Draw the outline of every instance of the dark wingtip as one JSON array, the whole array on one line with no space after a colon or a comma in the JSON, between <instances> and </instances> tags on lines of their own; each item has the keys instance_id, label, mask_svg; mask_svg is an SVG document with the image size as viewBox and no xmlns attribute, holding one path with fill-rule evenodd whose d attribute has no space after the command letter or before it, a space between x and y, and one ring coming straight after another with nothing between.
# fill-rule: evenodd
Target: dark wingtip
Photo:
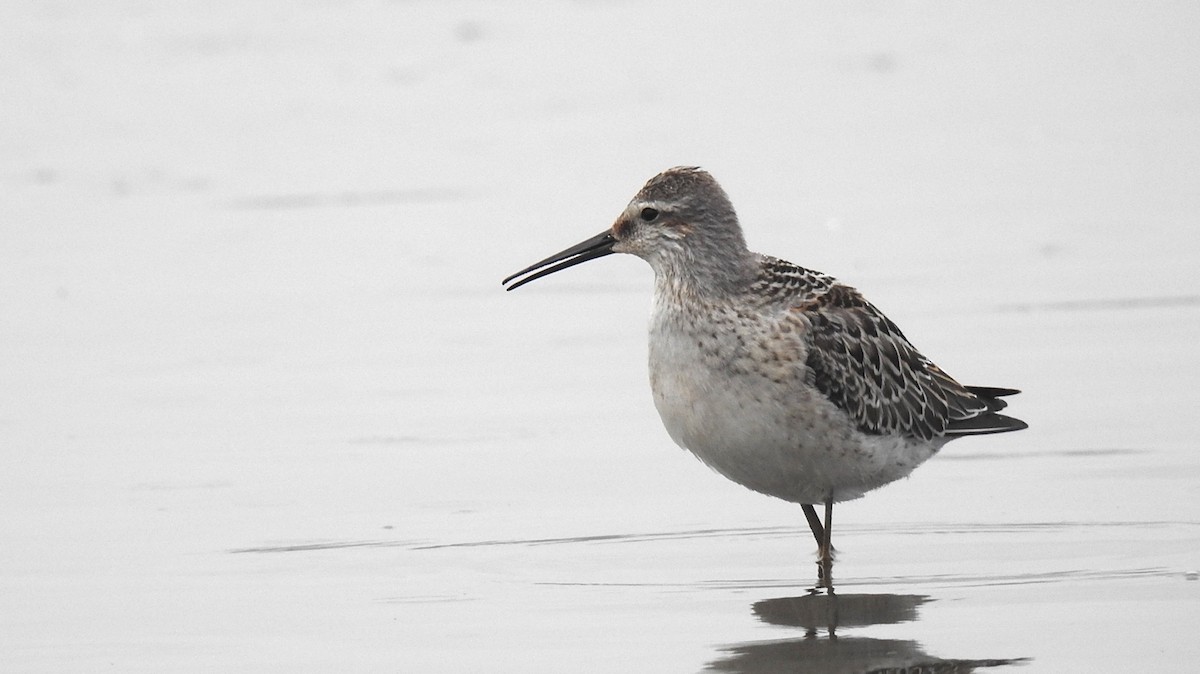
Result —
<instances>
[{"instance_id":1,"label":"dark wingtip","mask_svg":"<svg viewBox=\"0 0 1200 674\"><path fill-rule=\"evenodd\" d=\"M965 388L970 392L975 395L982 398L997 398L1015 395L1020 393L1020 390L1010 388L992 387L966 386Z\"/></svg>"},{"instance_id":2,"label":"dark wingtip","mask_svg":"<svg viewBox=\"0 0 1200 674\"><path fill-rule=\"evenodd\" d=\"M952 421L945 434L952 436L977 435L992 434L1024 430L1028 428L1028 424L1022 420L992 412L968 419Z\"/></svg>"},{"instance_id":3,"label":"dark wingtip","mask_svg":"<svg viewBox=\"0 0 1200 674\"><path fill-rule=\"evenodd\" d=\"M987 406L989 412L996 412L1005 409L1008 405L1007 401L1002 400L1001 398L1014 395L1021 392L1019 390L1007 388L971 386L966 386L965 388L974 395Z\"/></svg>"}]
</instances>

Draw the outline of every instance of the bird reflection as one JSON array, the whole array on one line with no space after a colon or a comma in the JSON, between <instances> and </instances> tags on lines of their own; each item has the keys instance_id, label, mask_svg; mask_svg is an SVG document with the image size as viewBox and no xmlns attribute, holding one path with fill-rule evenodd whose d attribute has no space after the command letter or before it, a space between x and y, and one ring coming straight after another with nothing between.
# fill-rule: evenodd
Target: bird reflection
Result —
<instances>
[{"instance_id":1,"label":"bird reflection","mask_svg":"<svg viewBox=\"0 0 1200 674\"><path fill-rule=\"evenodd\" d=\"M917 608L931 599L923 595L865 594L837 594L814 591L805 596L768 599L756 602L751 610L761 621L774 625L805 628L807 636L816 636L820 628L825 628L830 637L835 637L837 628L849 628L910 622L917 619Z\"/></svg>"},{"instance_id":2,"label":"bird reflection","mask_svg":"<svg viewBox=\"0 0 1200 674\"><path fill-rule=\"evenodd\" d=\"M768 672L874 673L878 672L967 673L983 668L1027 662L1025 658L972 660L941 658L925 653L917 641L840 636L837 631L877 625L894 624L916 621L919 606L932 600L924 595L862 594L838 594L815 591L805 596L760 600L753 605L753 614L767 624L803 628L806 636L799 638L745 643L724 648L726 657L709 664L708 671L753 673Z\"/></svg>"}]
</instances>

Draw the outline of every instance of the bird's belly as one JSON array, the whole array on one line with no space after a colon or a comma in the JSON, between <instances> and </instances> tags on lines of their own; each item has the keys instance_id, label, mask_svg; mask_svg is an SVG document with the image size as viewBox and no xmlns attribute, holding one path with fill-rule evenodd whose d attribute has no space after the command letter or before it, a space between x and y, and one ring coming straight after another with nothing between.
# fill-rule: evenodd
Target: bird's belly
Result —
<instances>
[{"instance_id":1,"label":"bird's belly","mask_svg":"<svg viewBox=\"0 0 1200 674\"><path fill-rule=\"evenodd\" d=\"M861 433L849 418L816 391L804 385L802 376L769 378L752 371L733 371L725 367L713 368L702 358L677 359L662 355L652 360L651 381L656 407L671 438L721 474L753 490L799 504L855 499L870 490L903 477L940 448L944 441L929 443L890 436L874 436Z\"/></svg>"}]
</instances>

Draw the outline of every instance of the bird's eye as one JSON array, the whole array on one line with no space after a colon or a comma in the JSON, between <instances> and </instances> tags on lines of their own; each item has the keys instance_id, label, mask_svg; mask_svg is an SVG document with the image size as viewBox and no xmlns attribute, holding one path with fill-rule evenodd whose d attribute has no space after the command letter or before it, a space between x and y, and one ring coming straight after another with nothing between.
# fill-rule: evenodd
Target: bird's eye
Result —
<instances>
[{"instance_id":1,"label":"bird's eye","mask_svg":"<svg viewBox=\"0 0 1200 674\"><path fill-rule=\"evenodd\" d=\"M644 222L651 222L655 220L659 215L659 210L652 208L648 207L641 210L640 217Z\"/></svg>"}]
</instances>

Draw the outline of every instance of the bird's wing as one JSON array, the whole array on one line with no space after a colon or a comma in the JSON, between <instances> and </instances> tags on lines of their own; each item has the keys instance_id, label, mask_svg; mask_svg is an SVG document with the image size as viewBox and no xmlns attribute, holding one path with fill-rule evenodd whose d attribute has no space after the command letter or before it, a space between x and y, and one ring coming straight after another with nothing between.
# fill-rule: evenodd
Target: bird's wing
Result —
<instances>
[{"instance_id":1,"label":"bird's wing","mask_svg":"<svg viewBox=\"0 0 1200 674\"><path fill-rule=\"evenodd\" d=\"M854 420L861 431L871 434L897 434L925 440L940 436L1008 431L1007 417L993 413L1003 405L992 396L979 396L957 382L916 350L896 325L852 288L838 283L833 284L809 295L790 310L803 314L809 324L807 365L811 384Z\"/></svg>"}]
</instances>

